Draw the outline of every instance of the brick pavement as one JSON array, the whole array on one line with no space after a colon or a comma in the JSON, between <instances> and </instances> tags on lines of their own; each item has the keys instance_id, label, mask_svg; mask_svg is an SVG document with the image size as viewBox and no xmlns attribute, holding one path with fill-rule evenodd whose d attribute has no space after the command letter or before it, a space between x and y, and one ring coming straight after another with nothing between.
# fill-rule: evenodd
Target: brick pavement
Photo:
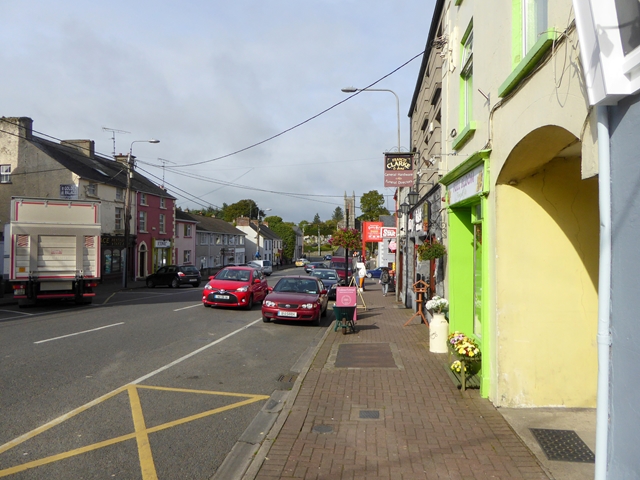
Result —
<instances>
[{"instance_id":1,"label":"brick pavement","mask_svg":"<svg viewBox=\"0 0 640 480\"><path fill-rule=\"evenodd\" d=\"M345 335L330 329L305 376L292 406L255 477L259 480L280 478L329 479L546 479L551 478L501 415L487 399L480 398L478 390L459 391L444 368L447 354L430 354L428 328L415 319L410 325L402 327L414 312L397 304L393 296L383 297L378 284L368 287L364 294L367 310L359 309L358 333ZM370 343L393 352L395 368L335 368L335 359L341 343ZM360 418L373 416L378 412L379 418Z\"/></svg>"}]
</instances>

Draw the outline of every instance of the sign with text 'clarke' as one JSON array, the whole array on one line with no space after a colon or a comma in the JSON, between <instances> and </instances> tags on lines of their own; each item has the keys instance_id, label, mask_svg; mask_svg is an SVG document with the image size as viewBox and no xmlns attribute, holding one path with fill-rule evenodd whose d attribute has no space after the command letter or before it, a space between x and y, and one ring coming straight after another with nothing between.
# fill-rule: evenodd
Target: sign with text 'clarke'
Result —
<instances>
[{"instance_id":1,"label":"sign with text 'clarke'","mask_svg":"<svg viewBox=\"0 0 640 480\"><path fill-rule=\"evenodd\" d=\"M381 231L383 226L383 222L363 222L363 242L382 242L382 233Z\"/></svg>"},{"instance_id":2,"label":"sign with text 'clarke'","mask_svg":"<svg viewBox=\"0 0 640 480\"><path fill-rule=\"evenodd\" d=\"M387 187L400 187L413 186L413 153L385 153L384 186Z\"/></svg>"}]
</instances>

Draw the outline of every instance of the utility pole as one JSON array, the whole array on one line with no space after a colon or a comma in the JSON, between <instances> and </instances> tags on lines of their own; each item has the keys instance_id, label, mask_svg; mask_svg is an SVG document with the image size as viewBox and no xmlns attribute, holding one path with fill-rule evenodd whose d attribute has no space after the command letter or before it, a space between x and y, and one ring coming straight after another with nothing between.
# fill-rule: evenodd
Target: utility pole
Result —
<instances>
[{"instance_id":1,"label":"utility pole","mask_svg":"<svg viewBox=\"0 0 640 480\"><path fill-rule=\"evenodd\" d=\"M321 254L320 239L320 225L318 225L318 255L320 258Z\"/></svg>"}]
</instances>

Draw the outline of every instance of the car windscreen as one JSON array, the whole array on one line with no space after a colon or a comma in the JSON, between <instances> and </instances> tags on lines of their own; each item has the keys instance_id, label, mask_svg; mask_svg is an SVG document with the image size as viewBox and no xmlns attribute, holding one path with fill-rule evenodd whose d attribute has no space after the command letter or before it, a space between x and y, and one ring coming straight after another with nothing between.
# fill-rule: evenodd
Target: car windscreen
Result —
<instances>
[{"instance_id":1,"label":"car windscreen","mask_svg":"<svg viewBox=\"0 0 640 480\"><path fill-rule=\"evenodd\" d=\"M271 262L266 260L264 261L263 262L263 266L272 266Z\"/></svg>"},{"instance_id":2,"label":"car windscreen","mask_svg":"<svg viewBox=\"0 0 640 480\"><path fill-rule=\"evenodd\" d=\"M251 273L247 270L240 270L222 269L215 277L216 279L223 280L248 281Z\"/></svg>"},{"instance_id":3,"label":"car windscreen","mask_svg":"<svg viewBox=\"0 0 640 480\"><path fill-rule=\"evenodd\" d=\"M194 266L185 266L187 267L182 267L182 271L185 273L190 273L195 274L199 273L199 270Z\"/></svg>"},{"instance_id":4,"label":"car windscreen","mask_svg":"<svg viewBox=\"0 0 640 480\"><path fill-rule=\"evenodd\" d=\"M276 285L273 290L274 292L293 293L312 293L316 294L319 293L318 289L318 285L317 281L313 280L299 279L290 279L284 278L279 281Z\"/></svg>"}]
</instances>

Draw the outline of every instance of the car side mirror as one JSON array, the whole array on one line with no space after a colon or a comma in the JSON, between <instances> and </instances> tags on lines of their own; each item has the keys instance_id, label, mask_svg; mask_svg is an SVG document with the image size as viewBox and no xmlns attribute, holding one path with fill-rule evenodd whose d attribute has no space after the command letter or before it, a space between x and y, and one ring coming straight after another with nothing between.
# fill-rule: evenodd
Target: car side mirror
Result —
<instances>
[{"instance_id":1,"label":"car side mirror","mask_svg":"<svg viewBox=\"0 0 640 480\"><path fill-rule=\"evenodd\" d=\"M261 283L261 278L255 278L253 283Z\"/></svg>"},{"instance_id":2,"label":"car side mirror","mask_svg":"<svg viewBox=\"0 0 640 480\"><path fill-rule=\"evenodd\" d=\"M209 276L209 280L212 280L216 277L213 276Z\"/></svg>"},{"instance_id":3,"label":"car side mirror","mask_svg":"<svg viewBox=\"0 0 640 480\"><path fill-rule=\"evenodd\" d=\"M327 294L327 290L325 289L324 288L321 292L322 295L326 295Z\"/></svg>"},{"instance_id":4,"label":"car side mirror","mask_svg":"<svg viewBox=\"0 0 640 480\"><path fill-rule=\"evenodd\" d=\"M269 293L272 292L273 292L273 287L268 287L268 289L267 289Z\"/></svg>"}]
</instances>

